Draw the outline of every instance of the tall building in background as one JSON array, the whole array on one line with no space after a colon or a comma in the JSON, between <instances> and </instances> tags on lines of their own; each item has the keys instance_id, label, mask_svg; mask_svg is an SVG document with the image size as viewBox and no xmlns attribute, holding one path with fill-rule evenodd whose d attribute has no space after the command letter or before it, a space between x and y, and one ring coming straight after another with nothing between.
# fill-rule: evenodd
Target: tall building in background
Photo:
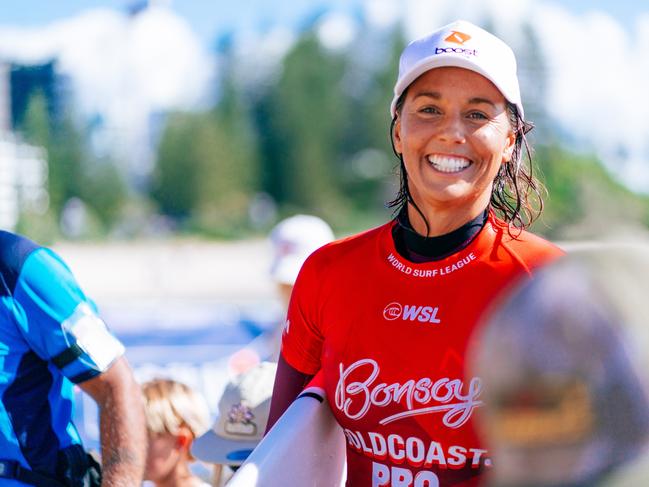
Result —
<instances>
[{"instance_id":1,"label":"tall building in background","mask_svg":"<svg viewBox=\"0 0 649 487\"><path fill-rule=\"evenodd\" d=\"M25 143L12 129L14 124L12 96L14 92L12 85L12 70L9 64L0 60L0 229L14 230L21 212L26 211L41 213L47 211L49 200L47 189L47 159L44 149Z\"/></svg>"},{"instance_id":2,"label":"tall building in background","mask_svg":"<svg viewBox=\"0 0 649 487\"><path fill-rule=\"evenodd\" d=\"M55 71L55 62L51 61L40 65L31 65L11 64L9 78L12 128L17 131L23 123L31 98L41 92L46 101L49 119L54 123L63 115L63 103L58 77Z\"/></svg>"},{"instance_id":3,"label":"tall building in background","mask_svg":"<svg viewBox=\"0 0 649 487\"><path fill-rule=\"evenodd\" d=\"M11 125L10 85L9 74L10 67L9 64L4 62L0 58L0 133L10 131Z\"/></svg>"}]
</instances>

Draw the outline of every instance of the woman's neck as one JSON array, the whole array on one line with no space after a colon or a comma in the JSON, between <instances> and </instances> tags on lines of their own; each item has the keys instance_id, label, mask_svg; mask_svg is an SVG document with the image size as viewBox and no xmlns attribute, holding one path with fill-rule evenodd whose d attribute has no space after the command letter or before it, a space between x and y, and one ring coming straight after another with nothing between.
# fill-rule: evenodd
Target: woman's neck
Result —
<instances>
[{"instance_id":1,"label":"woman's neck","mask_svg":"<svg viewBox=\"0 0 649 487\"><path fill-rule=\"evenodd\" d=\"M485 209L488 205L489 201L481 201L477 200L468 207L455 207L451 205L436 207L418 204L417 206L423 215L418 211L412 203L408 203L407 208L408 219L413 230L420 235L427 237L435 237L448 234L477 218Z\"/></svg>"},{"instance_id":2,"label":"woman's neck","mask_svg":"<svg viewBox=\"0 0 649 487\"><path fill-rule=\"evenodd\" d=\"M463 249L472 242L484 226L488 218L488 210L486 209L475 218L449 233L432 237L425 237L414 230L409 220L408 213L404 207L398 214L396 220L397 224L393 226L392 235L396 250L404 258L415 263L423 263L438 260L446 257Z\"/></svg>"}]
</instances>

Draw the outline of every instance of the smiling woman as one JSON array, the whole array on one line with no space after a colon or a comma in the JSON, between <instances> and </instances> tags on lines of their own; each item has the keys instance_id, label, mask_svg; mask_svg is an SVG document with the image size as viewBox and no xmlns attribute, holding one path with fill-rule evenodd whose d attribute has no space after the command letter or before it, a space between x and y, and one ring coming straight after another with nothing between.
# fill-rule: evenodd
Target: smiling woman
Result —
<instances>
[{"instance_id":1,"label":"smiling woman","mask_svg":"<svg viewBox=\"0 0 649 487\"><path fill-rule=\"evenodd\" d=\"M390 133L401 170L401 189L391 206L398 208L396 218L383 226L327 245L311 255L300 272L291 299L277 374L269 424L275 422L311 376L317 374L331 409L347 439L347 485L451 485L474 486L483 482L483 474L494 462L474 427L473 411L484 404L482 379L466 373L464 359L468 345L482 314L496 301L501 291L562 254L556 247L524 230L541 209L532 203L540 195L528 160L522 161L527 125L520 95L513 51L499 39L469 22L457 21L409 44L403 52L391 107L392 122Z\"/></svg>"},{"instance_id":2,"label":"smiling woman","mask_svg":"<svg viewBox=\"0 0 649 487\"><path fill-rule=\"evenodd\" d=\"M534 126L525 120L516 71L516 60L510 48L497 38L485 32L481 42L492 48L485 51L460 47L436 47L433 57L428 56L426 38L413 42L404 53L393 100L390 108L392 117L391 136L395 153L400 160L401 186L398 196L389 204L393 207L404 207L409 203L416 212L413 223L426 237L445 233L445 226L430 229L431 221L413 198L408 178L417 177L404 166L409 157L405 156L401 131L404 125L429 131L422 135L429 140L436 139L437 147L447 151L429 154L426 159L438 172L457 173L470 168L484 175L481 182L488 182L487 188L477 180L473 188L474 204L465 209L477 215L476 208L484 209L490 203L492 208L500 212L505 222L525 229L542 211L541 185L533 176L530 151L525 136ZM471 36L454 29L444 42L463 45L471 40ZM477 151L491 160L491 175L484 161L474 161L462 152ZM455 219L456 206L443 206L451 212L451 220ZM415 126L407 121L427 122ZM527 161L523 161L523 147L527 153ZM455 199L463 207L467 200ZM454 117L463 124L453 125ZM451 122L450 128L439 124ZM448 190L459 189L451 184ZM433 128L447 132L432 132ZM418 117L412 117L413 111L418 113Z\"/></svg>"}]
</instances>

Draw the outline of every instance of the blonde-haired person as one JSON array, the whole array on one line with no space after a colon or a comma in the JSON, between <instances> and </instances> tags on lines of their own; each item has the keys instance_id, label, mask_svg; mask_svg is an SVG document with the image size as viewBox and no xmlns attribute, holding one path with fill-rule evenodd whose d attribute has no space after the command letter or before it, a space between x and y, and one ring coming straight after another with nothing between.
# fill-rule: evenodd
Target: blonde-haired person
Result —
<instances>
[{"instance_id":1,"label":"blonde-haired person","mask_svg":"<svg viewBox=\"0 0 649 487\"><path fill-rule=\"evenodd\" d=\"M149 442L145 474L144 479L152 482L157 487L210 487L191 472L189 465L194 459L190 452L191 445L194 439L207 431L210 425L209 409L203 397L184 384L170 379L155 379L142 385L145 402L145 412Z\"/></svg>"}]
</instances>

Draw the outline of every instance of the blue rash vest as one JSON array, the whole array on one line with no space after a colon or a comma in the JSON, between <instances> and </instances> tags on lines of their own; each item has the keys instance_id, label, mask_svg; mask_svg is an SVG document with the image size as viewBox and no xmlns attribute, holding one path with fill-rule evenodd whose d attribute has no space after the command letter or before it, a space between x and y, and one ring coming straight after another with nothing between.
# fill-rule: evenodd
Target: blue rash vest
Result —
<instances>
[{"instance_id":1,"label":"blue rash vest","mask_svg":"<svg viewBox=\"0 0 649 487\"><path fill-rule=\"evenodd\" d=\"M124 347L110 332L98 315L94 305L81 290L68 267L54 252L18 235L0 231L0 461L18 462L22 467L56 479L59 450L82 442L72 421L73 409L73 386L97 376L109 368L114 361L124 353ZM0 486L15 487L28 485L21 482L0 476Z\"/></svg>"}]
</instances>

